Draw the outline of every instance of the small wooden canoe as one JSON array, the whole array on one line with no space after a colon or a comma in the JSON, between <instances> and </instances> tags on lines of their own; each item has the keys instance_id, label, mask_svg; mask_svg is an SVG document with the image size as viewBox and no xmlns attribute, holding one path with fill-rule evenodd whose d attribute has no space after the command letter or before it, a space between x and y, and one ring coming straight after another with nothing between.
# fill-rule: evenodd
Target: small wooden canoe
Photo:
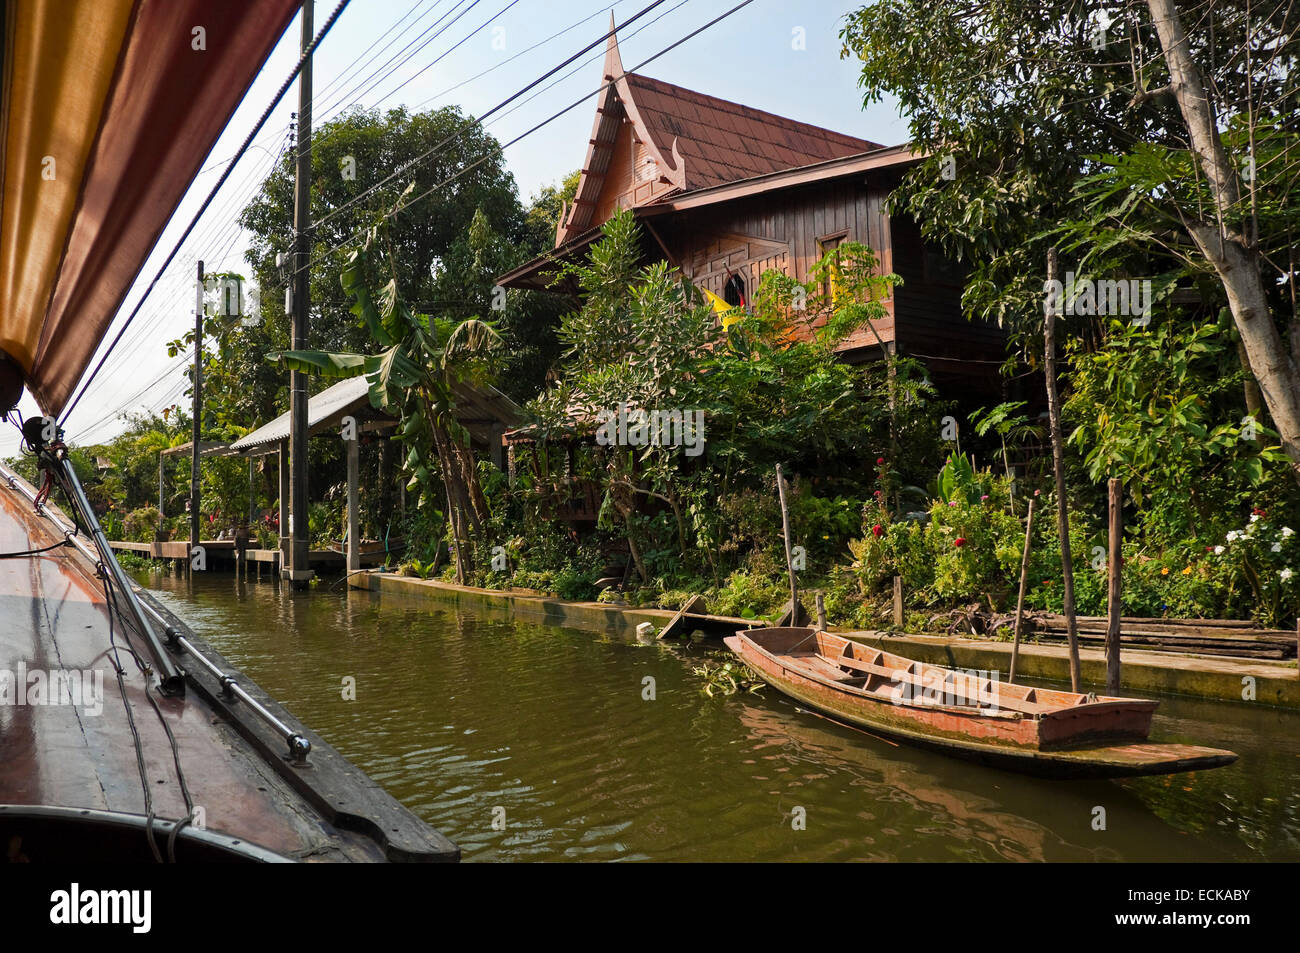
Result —
<instances>
[{"instance_id":1,"label":"small wooden canoe","mask_svg":"<svg viewBox=\"0 0 1300 953\"><path fill-rule=\"evenodd\" d=\"M788 696L833 719L914 745L1024 773L1061 778L1105 778L1181 772L1224 766L1238 759L1232 751L1190 745L1153 743L1146 740L1158 701L1089 695L1011 684L999 680L997 673L967 672L919 662L811 628L767 628L745 631L725 639L725 644L762 678Z\"/></svg>"}]
</instances>

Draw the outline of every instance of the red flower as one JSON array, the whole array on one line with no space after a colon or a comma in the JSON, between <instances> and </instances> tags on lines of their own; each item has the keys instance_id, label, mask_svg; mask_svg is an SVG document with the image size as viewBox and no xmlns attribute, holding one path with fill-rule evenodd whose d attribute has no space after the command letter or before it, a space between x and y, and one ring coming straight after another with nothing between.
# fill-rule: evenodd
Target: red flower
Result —
<instances>
[{"instance_id":1,"label":"red flower","mask_svg":"<svg viewBox=\"0 0 1300 953\"><path fill-rule=\"evenodd\" d=\"M883 534L883 527L879 524L873 525L871 530L874 536L878 538Z\"/></svg>"},{"instance_id":2,"label":"red flower","mask_svg":"<svg viewBox=\"0 0 1300 953\"><path fill-rule=\"evenodd\" d=\"M877 490L872 494L876 497L880 497L882 494L880 490Z\"/></svg>"},{"instance_id":3,"label":"red flower","mask_svg":"<svg viewBox=\"0 0 1300 953\"><path fill-rule=\"evenodd\" d=\"M961 548L966 542L965 538L961 537L957 537L954 541L954 546Z\"/></svg>"},{"instance_id":4,"label":"red flower","mask_svg":"<svg viewBox=\"0 0 1300 953\"><path fill-rule=\"evenodd\" d=\"M878 457L876 462L878 465L886 463L885 462L885 458L883 457Z\"/></svg>"}]
</instances>

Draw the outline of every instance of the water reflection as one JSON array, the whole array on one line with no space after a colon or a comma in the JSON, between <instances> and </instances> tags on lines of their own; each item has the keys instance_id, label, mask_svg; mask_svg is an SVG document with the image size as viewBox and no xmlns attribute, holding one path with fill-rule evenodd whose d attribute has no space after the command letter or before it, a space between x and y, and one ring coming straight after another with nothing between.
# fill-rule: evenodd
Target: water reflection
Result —
<instances>
[{"instance_id":1,"label":"water reflection","mask_svg":"<svg viewBox=\"0 0 1300 953\"><path fill-rule=\"evenodd\" d=\"M411 808L460 844L467 860L1158 860L1300 860L1300 715L1255 707L1164 698L1152 737L1232 748L1243 756L1235 766L1210 772L1117 782L1058 782L1022 777L891 743L802 711L768 687L759 695L710 699L702 694L690 668L716 647L641 645L632 637L513 621L504 613L441 609L414 600L346 591L327 582L306 593L215 575L142 577L226 656ZM344 676L356 678L356 701L341 697ZM1097 806L1106 809L1106 830L1091 827ZM646 677L653 678L654 699L646 699ZM807 829L794 829L800 807Z\"/></svg>"}]
</instances>

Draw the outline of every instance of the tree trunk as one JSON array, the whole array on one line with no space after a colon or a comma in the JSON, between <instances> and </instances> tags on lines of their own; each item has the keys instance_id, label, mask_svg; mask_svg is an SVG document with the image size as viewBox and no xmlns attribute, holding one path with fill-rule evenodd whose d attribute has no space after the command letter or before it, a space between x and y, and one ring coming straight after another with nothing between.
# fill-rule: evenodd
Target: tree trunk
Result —
<instances>
[{"instance_id":1,"label":"tree trunk","mask_svg":"<svg viewBox=\"0 0 1300 953\"><path fill-rule=\"evenodd\" d=\"M1198 248L1215 269L1227 295L1230 308L1252 369L1298 483L1300 479L1300 372L1284 345L1268 307L1257 250L1251 249L1242 233L1230 223L1230 216L1236 214L1241 192L1238 175L1218 136L1210 109L1206 84L1191 52L1174 0L1146 0L1169 69L1171 90L1183 117L1197 161L1210 186L1219 225L1190 221L1187 227Z\"/></svg>"},{"instance_id":2,"label":"tree trunk","mask_svg":"<svg viewBox=\"0 0 1300 953\"><path fill-rule=\"evenodd\" d=\"M779 501L782 519L784 548L789 580L791 609L790 614L791 625L797 625L799 613L797 577L793 566L791 534L789 522L789 515L786 501L785 482L780 464L777 464L775 470Z\"/></svg>"},{"instance_id":3,"label":"tree trunk","mask_svg":"<svg viewBox=\"0 0 1300 953\"><path fill-rule=\"evenodd\" d=\"M1243 385L1244 397L1248 413L1257 423L1264 423L1262 395L1258 382L1254 376L1245 347L1239 338L1236 343L1236 347L1240 363L1247 376Z\"/></svg>"}]
</instances>

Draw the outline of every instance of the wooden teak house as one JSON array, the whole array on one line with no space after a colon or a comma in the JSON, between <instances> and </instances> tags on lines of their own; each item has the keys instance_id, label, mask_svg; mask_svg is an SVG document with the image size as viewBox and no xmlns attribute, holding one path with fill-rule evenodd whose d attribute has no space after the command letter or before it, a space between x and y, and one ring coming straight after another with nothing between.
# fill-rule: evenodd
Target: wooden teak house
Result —
<instances>
[{"instance_id":1,"label":"wooden teak house","mask_svg":"<svg viewBox=\"0 0 1300 953\"><path fill-rule=\"evenodd\" d=\"M923 239L914 220L886 211L887 198L905 170L919 160L908 145L890 147L758 110L623 70L616 37L610 36L603 68L604 81L574 201L565 208L557 227L555 249L498 279L505 288L570 291L574 288L553 284L556 261L581 257L600 236L601 225L620 209L631 209L643 228L646 260L665 259L691 281L731 305L745 304L764 271L776 268L803 282L818 259L844 241L858 241L874 249L883 272L896 272L903 280L885 304L889 317L857 332L840 347L847 361L881 358L881 346L924 361L941 392L973 406L999 399L997 367L1003 357L1004 336L996 326L969 321L961 313L962 272Z\"/></svg>"}]
</instances>

